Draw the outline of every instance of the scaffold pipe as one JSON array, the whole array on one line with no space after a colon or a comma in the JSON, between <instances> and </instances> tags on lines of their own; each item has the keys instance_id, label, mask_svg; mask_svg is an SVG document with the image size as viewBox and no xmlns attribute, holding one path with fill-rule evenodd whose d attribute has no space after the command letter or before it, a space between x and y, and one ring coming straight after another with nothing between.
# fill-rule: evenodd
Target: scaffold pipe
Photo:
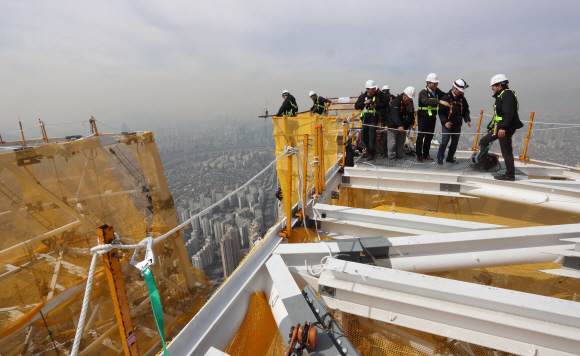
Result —
<instances>
[{"instance_id":1,"label":"scaffold pipe","mask_svg":"<svg viewBox=\"0 0 580 356\"><path fill-rule=\"evenodd\" d=\"M481 110L480 113L478 125L477 131L475 139L473 148L470 150L474 151L478 151L477 145L481 126L482 119L484 111L485 110Z\"/></svg>"},{"instance_id":2,"label":"scaffold pipe","mask_svg":"<svg viewBox=\"0 0 580 356\"><path fill-rule=\"evenodd\" d=\"M529 161L529 157L527 157L527 150L530 137L533 123L534 115L535 117L535 112L531 112L530 120L526 138L524 149L522 156L519 157L520 160L525 160Z\"/></svg>"}]
</instances>

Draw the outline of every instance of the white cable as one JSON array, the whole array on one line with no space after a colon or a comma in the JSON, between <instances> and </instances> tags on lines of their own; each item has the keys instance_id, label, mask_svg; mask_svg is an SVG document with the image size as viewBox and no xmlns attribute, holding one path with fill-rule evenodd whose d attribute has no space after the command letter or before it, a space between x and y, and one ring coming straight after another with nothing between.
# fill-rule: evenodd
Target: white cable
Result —
<instances>
[{"instance_id":1,"label":"white cable","mask_svg":"<svg viewBox=\"0 0 580 356\"><path fill-rule=\"evenodd\" d=\"M171 235L177 231L182 229L192 222L195 218L203 215L226 200L226 199L243 189L261 175L267 170L275 163L279 160L287 155L289 151L289 146L286 146L284 152L267 166L263 170L253 177L243 185L227 195L223 198L209 207L205 209L199 213L191 217L176 227L164 234L156 238L153 243L155 244L162 241L166 238Z\"/></svg>"}]
</instances>

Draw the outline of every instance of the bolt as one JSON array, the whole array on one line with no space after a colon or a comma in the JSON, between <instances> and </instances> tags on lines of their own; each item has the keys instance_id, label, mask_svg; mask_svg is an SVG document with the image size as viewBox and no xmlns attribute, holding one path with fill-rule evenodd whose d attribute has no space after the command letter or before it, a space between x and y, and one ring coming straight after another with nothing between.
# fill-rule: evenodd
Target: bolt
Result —
<instances>
[{"instance_id":1,"label":"bolt","mask_svg":"<svg viewBox=\"0 0 580 356\"><path fill-rule=\"evenodd\" d=\"M346 347L343 347L342 350L343 353L346 354L347 354L348 351Z\"/></svg>"},{"instance_id":2,"label":"bolt","mask_svg":"<svg viewBox=\"0 0 580 356\"><path fill-rule=\"evenodd\" d=\"M342 344L342 340L340 339L338 339L337 342L338 345L341 345Z\"/></svg>"},{"instance_id":3,"label":"bolt","mask_svg":"<svg viewBox=\"0 0 580 356\"><path fill-rule=\"evenodd\" d=\"M316 313L319 313L321 311L318 309L319 308L315 309Z\"/></svg>"}]
</instances>

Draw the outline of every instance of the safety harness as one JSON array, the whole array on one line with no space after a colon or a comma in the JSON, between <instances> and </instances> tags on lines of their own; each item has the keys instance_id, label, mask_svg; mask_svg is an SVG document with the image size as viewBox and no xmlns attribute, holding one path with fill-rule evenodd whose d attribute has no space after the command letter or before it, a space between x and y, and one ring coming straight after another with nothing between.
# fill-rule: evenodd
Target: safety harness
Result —
<instances>
[{"instance_id":1,"label":"safety harness","mask_svg":"<svg viewBox=\"0 0 580 356\"><path fill-rule=\"evenodd\" d=\"M314 100L314 105L316 106L318 110L317 111L321 116L325 114L326 112L326 105L322 104L319 103L320 96L317 96L315 102Z\"/></svg>"},{"instance_id":2,"label":"safety harness","mask_svg":"<svg viewBox=\"0 0 580 356\"><path fill-rule=\"evenodd\" d=\"M463 102L462 98L463 97L450 95L450 107L449 111L448 118L450 118L452 114L454 105L456 105L460 106L461 109L459 114L460 118L463 114Z\"/></svg>"},{"instance_id":3,"label":"safety harness","mask_svg":"<svg viewBox=\"0 0 580 356\"><path fill-rule=\"evenodd\" d=\"M419 107L418 110L424 110L428 111L428 115L431 116L433 116L433 114L432 110L437 110L439 109L439 105L435 106L431 106L423 107ZM439 100L438 95L432 96L430 91L429 91L427 87L424 89L427 91L429 98L433 98L437 100Z\"/></svg>"},{"instance_id":4,"label":"safety harness","mask_svg":"<svg viewBox=\"0 0 580 356\"><path fill-rule=\"evenodd\" d=\"M494 103L494 116L489 126L488 127L489 129L493 128L495 129L496 128L499 121L502 121L503 117L498 116L497 111L496 105ZM510 91L513 93L517 101L517 96L515 92L513 90L509 89L503 89L501 93L497 96L501 101L502 99L501 98L505 91ZM519 113L519 102L517 102L517 110Z\"/></svg>"},{"instance_id":5,"label":"safety harness","mask_svg":"<svg viewBox=\"0 0 580 356\"><path fill-rule=\"evenodd\" d=\"M290 110L287 110L285 114L286 116L291 117L295 116L295 110L297 110L297 105L296 105L289 99L288 99L291 106Z\"/></svg>"},{"instance_id":6,"label":"safety harness","mask_svg":"<svg viewBox=\"0 0 580 356\"><path fill-rule=\"evenodd\" d=\"M376 107L370 110L368 108L366 104L360 116L364 123L364 119L366 118L366 114L376 115L377 113ZM376 95L372 98L372 102L376 102L376 99L378 95Z\"/></svg>"}]
</instances>

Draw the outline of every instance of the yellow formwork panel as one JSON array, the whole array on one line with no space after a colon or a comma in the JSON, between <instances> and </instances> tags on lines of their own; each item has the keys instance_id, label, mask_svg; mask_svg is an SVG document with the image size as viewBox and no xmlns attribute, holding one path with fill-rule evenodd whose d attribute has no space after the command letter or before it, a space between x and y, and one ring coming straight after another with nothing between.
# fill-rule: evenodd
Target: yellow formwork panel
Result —
<instances>
[{"instance_id":1,"label":"yellow formwork panel","mask_svg":"<svg viewBox=\"0 0 580 356\"><path fill-rule=\"evenodd\" d=\"M318 116L301 115L297 117L273 117L274 129L274 134L276 145L276 157L283 153L286 146L291 142L293 147L296 147L300 152L304 152L304 136L306 133L309 137L308 145L308 160L312 166L312 171L308 168L306 173L307 185L307 190L315 186L314 173L315 151L314 140L315 126L322 125L323 133L324 172L327 172L338 160L337 149L338 151L337 137L341 128L337 117L326 117ZM299 189L300 185L298 178L303 169L296 155L292 156L292 193L290 194L287 187L287 160L284 158L277 162L277 169L279 182L282 189L283 201L287 212L288 204L295 205L298 201L302 193ZM289 196L293 199L284 199Z\"/></svg>"},{"instance_id":2,"label":"yellow formwork panel","mask_svg":"<svg viewBox=\"0 0 580 356\"><path fill-rule=\"evenodd\" d=\"M3 291L0 300L0 355L37 354L55 355L54 343L62 355L69 352L74 338L91 258L89 250L98 244L96 227L106 224L113 226L124 244L139 243L149 231L155 238L178 225L174 208L152 132L147 132L129 136L103 135L80 140L46 144L22 150L0 154L0 227L2 234L0 241L0 285ZM156 277L166 319L166 332L170 338L193 317L209 293L209 282L204 272L193 269L184 247L183 239L179 232L155 247L160 276ZM80 354L101 355L118 355L122 347L109 288L102 261L99 257L86 320L92 322L81 342ZM143 353L155 346L159 338L148 297L147 287L139 271L128 263L132 251L123 251L121 258L124 279L135 326L139 350Z\"/></svg>"}]
</instances>

